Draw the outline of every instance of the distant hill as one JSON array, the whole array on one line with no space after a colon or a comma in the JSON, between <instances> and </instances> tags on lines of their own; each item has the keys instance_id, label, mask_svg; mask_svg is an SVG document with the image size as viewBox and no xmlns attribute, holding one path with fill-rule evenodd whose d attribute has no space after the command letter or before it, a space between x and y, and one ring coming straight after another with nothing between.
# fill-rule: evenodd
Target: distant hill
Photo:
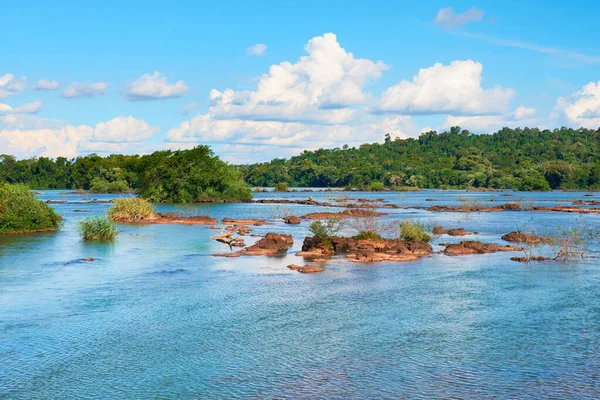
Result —
<instances>
[{"instance_id":1,"label":"distant hill","mask_svg":"<svg viewBox=\"0 0 600 400\"><path fill-rule=\"evenodd\" d=\"M505 188L524 190L581 189L600 189L600 130L562 128L551 130L540 130L535 128L515 129L505 128L493 134L473 134L454 126L449 132L438 133L434 131L423 133L418 139L391 139L387 134L384 143L364 144L357 148L320 149L316 151L304 151L301 155L287 159L276 159L266 163L238 166L249 184L255 186L271 186L286 181L290 186L311 187L354 187L364 189L380 190L385 187L394 189L425 188Z\"/></svg>"}]
</instances>

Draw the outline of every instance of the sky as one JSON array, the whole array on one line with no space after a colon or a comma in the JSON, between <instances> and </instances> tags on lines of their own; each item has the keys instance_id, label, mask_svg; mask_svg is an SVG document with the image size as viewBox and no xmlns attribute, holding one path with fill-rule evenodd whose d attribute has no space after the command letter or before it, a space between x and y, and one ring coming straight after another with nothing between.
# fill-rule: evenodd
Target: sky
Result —
<instances>
[{"instance_id":1,"label":"sky","mask_svg":"<svg viewBox=\"0 0 600 400\"><path fill-rule=\"evenodd\" d=\"M596 28L600 2L576 0L570 2L524 1L441 2L437 1L260 1L178 2L138 1L48 1L3 0L0 15L0 154L12 154L20 158L65 156L149 153L157 150L190 148L199 144L209 145L222 159L235 164L260 162L296 155L305 150L351 146L383 140L386 133L399 138L418 137L421 132L459 126L474 133L491 133L505 127L533 127L552 129L564 126L595 129L600 127L600 34Z\"/></svg>"}]
</instances>

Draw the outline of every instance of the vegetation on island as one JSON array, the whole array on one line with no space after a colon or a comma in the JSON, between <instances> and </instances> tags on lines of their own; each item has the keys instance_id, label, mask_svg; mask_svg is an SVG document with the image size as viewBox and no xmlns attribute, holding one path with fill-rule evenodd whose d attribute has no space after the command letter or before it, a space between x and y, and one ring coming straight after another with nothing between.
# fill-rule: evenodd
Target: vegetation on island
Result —
<instances>
[{"instance_id":1,"label":"vegetation on island","mask_svg":"<svg viewBox=\"0 0 600 400\"><path fill-rule=\"evenodd\" d=\"M9 155L0 155L0 182L21 183L35 189L82 189L97 192L119 193L133 191L156 202L165 202L182 203L208 199L225 200L243 200L251 198L251 192L242 178L240 171L219 159L208 146L198 146L190 150L160 151L147 155L113 155L102 157L95 154L71 159L60 157L53 159L43 157L19 160Z\"/></svg>"},{"instance_id":2,"label":"vegetation on island","mask_svg":"<svg viewBox=\"0 0 600 400\"><path fill-rule=\"evenodd\" d=\"M36 198L27 185L21 184L9 184L4 182L0 182L0 234L51 231L58 230L62 223L62 219L50 206Z\"/></svg>"},{"instance_id":3,"label":"vegetation on island","mask_svg":"<svg viewBox=\"0 0 600 400\"><path fill-rule=\"evenodd\" d=\"M89 241L96 241L107 242L115 240L120 231L114 223L104 216L99 216L97 217L93 217L87 218L79 222L79 231L83 239Z\"/></svg>"},{"instance_id":4,"label":"vegetation on island","mask_svg":"<svg viewBox=\"0 0 600 400\"><path fill-rule=\"evenodd\" d=\"M516 189L526 191L544 191L554 189L600 189L600 130L562 128L551 130L542 130L534 128L516 129L505 128L493 134L474 134L454 126L447 132L430 131L422 134L416 139L393 139L387 134L384 143L364 144L358 147L349 147L304 151L301 155L287 159L275 159L270 162L239 166L246 181L253 186L271 186L284 182L297 187L342 187L375 190L387 188L394 190L417 190L421 188L462 188Z\"/></svg>"},{"instance_id":5,"label":"vegetation on island","mask_svg":"<svg viewBox=\"0 0 600 400\"><path fill-rule=\"evenodd\" d=\"M425 224L419 221L411 220L412 219L407 219L399 223L400 230L399 235L401 239L408 241L416 241L423 242L427 243L431 241L432 237L431 229Z\"/></svg>"},{"instance_id":6,"label":"vegetation on island","mask_svg":"<svg viewBox=\"0 0 600 400\"><path fill-rule=\"evenodd\" d=\"M152 203L145 199L137 197L130 198L116 199L112 201L114 203L108 211L108 216L110 220L117 221L128 221L132 222L153 219L155 216L155 209Z\"/></svg>"}]
</instances>

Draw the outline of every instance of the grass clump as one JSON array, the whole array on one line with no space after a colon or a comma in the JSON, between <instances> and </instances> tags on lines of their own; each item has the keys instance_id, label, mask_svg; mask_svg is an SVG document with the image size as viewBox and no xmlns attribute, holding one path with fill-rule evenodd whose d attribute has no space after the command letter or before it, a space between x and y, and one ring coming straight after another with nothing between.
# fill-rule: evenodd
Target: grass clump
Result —
<instances>
[{"instance_id":1,"label":"grass clump","mask_svg":"<svg viewBox=\"0 0 600 400\"><path fill-rule=\"evenodd\" d=\"M46 231L50 231L59 229L62 223L62 218L49 206L36 198L27 185L21 184L16 184L0 183L0 234L13 233L20 233Z\"/></svg>"},{"instance_id":2,"label":"grass clump","mask_svg":"<svg viewBox=\"0 0 600 400\"><path fill-rule=\"evenodd\" d=\"M91 217L79 222L79 232L84 240L93 241L98 241L107 242L115 240L120 231L112 221L105 217L101 216L102 217Z\"/></svg>"},{"instance_id":3,"label":"grass clump","mask_svg":"<svg viewBox=\"0 0 600 400\"><path fill-rule=\"evenodd\" d=\"M281 182L274 185L274 191L277 192L288 192L289 190L289 184L286 182Z\"/></svg>"},{"instance_id":4,"label":"grass clump","mask_svg":"<svg viewBox=\"0 0 600 400\"><path fill-rule=\"evenodd\" d=\"M155 210L153 204L147 200L142 198L132 197L134 198L126 198L114 200L114 204L108 211L108 217L114 221L138 221L152 219L155 215Z\"/></svg>"},{"instance_id":5,"label":"grass clump","mask_svg":"<svg viewBox=\"0 0 600 400\"><path fill-rule=\"evenodd\" d=\"M410 241L418 241L427 243L431 241L432 237L429 232L429 227L422 222L406 219L400 223L400 236L403 240Z\"/></svg>"},{"instance_id":6,"label":"grass clump","mask_svg":"<svg viewBox=\"0 0 600 400\"><path fill-rule=\"evenodd\" d=\"M378 240L382 239L382 237L379 233L372 231L363 231L354 237L354 238L358 240Z\"/></svg>"}]
</instances>

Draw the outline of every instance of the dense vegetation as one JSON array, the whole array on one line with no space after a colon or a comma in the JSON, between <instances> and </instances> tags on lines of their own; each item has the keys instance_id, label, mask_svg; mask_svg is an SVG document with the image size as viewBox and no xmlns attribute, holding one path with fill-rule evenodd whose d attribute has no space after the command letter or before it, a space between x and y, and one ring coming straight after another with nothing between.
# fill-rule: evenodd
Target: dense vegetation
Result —
<instances>
[{"instance_id":1,"label":"dense vegetation","mask_svg":"<svg viewBox=\"0 0 600 400\"><path fill-rule=\"evenodd\" d=\"M348 147L307 151L290 159L276 159L270 162L239 167L248 183L254 186L270 186L285 182L292 186L317 187L354 187L363 189L380 190L385 187L396 189L437 188L510 188L523 190L578 189L600 189L600 130L559 128L554 130L524 129L503 129L493 134L476 135L454 126L449 132L438 133L434 131L424 133L417 139L393 139L386 135L384 143L364 144L357 148Z\"/></svg>"},{"instance_id":2,"label":"dense vegetation","mask_svg":"<svg viewBox=\"0 0 600 400\"><path fill-rule=\"evenodd\" d=\"M98 241L105 242L114 241L120 232L116 225L105 216L99 216L97 217L93 217L87 218L79 222L79 231L83 239L89 241Z\"/></svg>"},{"instance_id":3,"label":"dense vegetation","mask_svg":"<svg viewBox=\"0 0 600 400\"><path fill-rule=\"evenodd\" d=\"M155 216L155 210L153 204L142 198L128 198L124 199L117 199L113 200L113 206L108 211L108 217L114 221L128 221L132 222L153 219Z\"/></svg>"},{"instance_id":4,"label":"dense vegetation","mask_svg":"<svg viewBox=\"0 0 600 400\"><path fill-rule=\"evenodd\" d=\"M22 183L36 189L83 189L95 192L107 192L112 193L136 191L142 196L155 201L180 202L190 202L197 199L246 199L251 197L251 193L244 182L240 172L219 159L207 146L198 146L190 150L168 151L160 151L147 155L112 155L104 158L94 154L69 160L61 156L55 160L43 157L21 160L9 155L0 155L0 182Z\"/></svg>"},{"instance_id":5,"label":"dense vegetation","mask_svg":"<svg viewBox=\"0 0 600 400\"><path fill-rule=\"evenodd\" d=\"M0 182L0 234L5 233L17 233L55 230L59 228L61 224L61 219L50 206L41 201L37 200L27 185L21 184L9 184Z\"/></svg>"}]
</instances>

